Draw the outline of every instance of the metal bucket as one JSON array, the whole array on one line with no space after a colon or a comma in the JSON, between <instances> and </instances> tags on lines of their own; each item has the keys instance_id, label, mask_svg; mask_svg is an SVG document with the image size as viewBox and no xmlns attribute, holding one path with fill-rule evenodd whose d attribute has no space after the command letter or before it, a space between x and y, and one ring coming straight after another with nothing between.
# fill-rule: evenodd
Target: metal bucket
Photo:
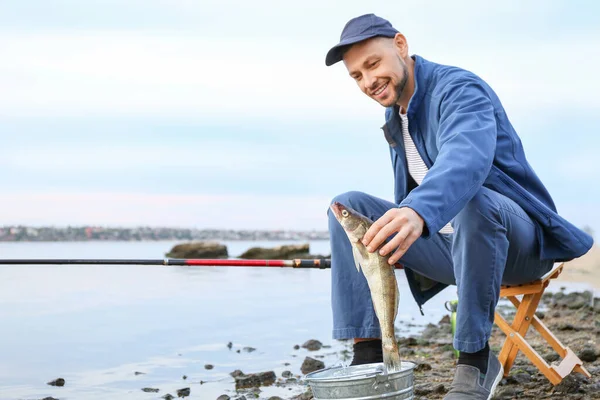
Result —
<instances>
[{"instance_id":1,"label":"metal bucket","mask_svg":"<svg viewBox=\"0 0 600 400\"><path fill-rule=\"evenodd\" d=\"M388 374L382 363L367 364L354 366L336 366L320 370L307 374L304 378L311 388L315 400L332 400L336 399L353 400L370 400L377 399L400 400L413 399L414 373L415 364L410 362L401 362L401 371Z\"/></svg>"}]
</instances>

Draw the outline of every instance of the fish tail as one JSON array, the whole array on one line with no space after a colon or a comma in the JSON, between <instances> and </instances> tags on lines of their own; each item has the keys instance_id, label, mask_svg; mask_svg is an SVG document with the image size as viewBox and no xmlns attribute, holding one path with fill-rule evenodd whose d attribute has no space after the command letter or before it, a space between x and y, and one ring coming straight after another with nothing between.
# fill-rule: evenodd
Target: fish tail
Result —
<instances>
[{"instance_id":1,"label":"fish tail","mask_svg":"<svg viewBox=\"0 0 600 400\"><path fill-rule=\"evenodd\" d=\"M382 345L383 361L388 373L401 371L402 368L401 361L398 349L397 344L392 338L382 339Z\"/></svg>"}]
</instances>

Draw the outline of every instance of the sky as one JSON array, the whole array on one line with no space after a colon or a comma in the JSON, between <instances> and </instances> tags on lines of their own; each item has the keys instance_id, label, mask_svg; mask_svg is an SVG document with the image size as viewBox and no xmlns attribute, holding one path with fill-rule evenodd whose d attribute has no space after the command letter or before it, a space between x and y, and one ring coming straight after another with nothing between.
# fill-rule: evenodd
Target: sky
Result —
<instances>
[{"instance_id":1,"label":"sky","mask_svg":"<svg viewBox=\"0 0 600 400\"><path fill-rule=\"evenodd\" d=\"M344 23L355 16L372 12L387 19L408 38L409 52L438 63L455 65L477 73L497 92L524 145L529 161L552 194L560 214L578 225L600 231L600 191L599 182L600 71L600 2L584 1L382 1L166 0L0 0L0 224L48 225L155 226L239 229L327 229L326 210L332 197L349 190L361 190L389 200L393 199L393 180L388 146L381 132L385 109L360 92L342 63L325 67L325 52L338 41Z\"/></svg>"}]
</instances>

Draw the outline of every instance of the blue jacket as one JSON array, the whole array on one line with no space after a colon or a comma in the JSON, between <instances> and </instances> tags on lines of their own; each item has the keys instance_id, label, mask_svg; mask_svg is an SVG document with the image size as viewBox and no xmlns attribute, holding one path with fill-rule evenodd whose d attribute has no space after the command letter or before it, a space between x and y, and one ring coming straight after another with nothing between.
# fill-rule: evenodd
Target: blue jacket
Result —
<instances>
[{"instance_id":1,"label":"blue jacket","mask_svg":"<svg viewBox=\"0 0 600 400\"><path fill-rule=\"evenodd\" d=\"M421 185L411 188L407 167L397 106L386 108L386 122L383 129L389 145L395 180L395 201L400 207L407 206L419 213L425 222L424 238L436 233L458 213L483 185L510 198L523 208L538 225L538 234L540 246L540 258L561 261L567 261L585 254L593 244L593 238L558 215L552 198L526 159L521 141L511 124L497 95L481 78L470 72L456 67L437 64L426 60L419 56L413 56L415 63L415 91L408 105L409 132L422 158L429 170Z\"/></svg>"}]
</instances>

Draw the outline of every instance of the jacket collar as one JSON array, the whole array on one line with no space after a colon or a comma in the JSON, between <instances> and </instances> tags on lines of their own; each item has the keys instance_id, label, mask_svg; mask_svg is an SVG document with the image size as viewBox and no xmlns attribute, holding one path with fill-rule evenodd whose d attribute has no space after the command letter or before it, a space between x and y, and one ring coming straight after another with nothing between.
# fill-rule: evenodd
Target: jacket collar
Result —
<instances>
[{"instance_id":1,"label":"jacket collar","mask_svg":"<svg viewBox=\"0 0 600 400\"><path fill-rule=\"evenodd\" d=\"M412 97L409 101L407 113L413 115L419 110L425 95L428 90L430 74L430 68L428 68L427 61L418 55L414 55L413 58L415 62L414 70L415 90Z\"/></svg>"}]
</instances>

